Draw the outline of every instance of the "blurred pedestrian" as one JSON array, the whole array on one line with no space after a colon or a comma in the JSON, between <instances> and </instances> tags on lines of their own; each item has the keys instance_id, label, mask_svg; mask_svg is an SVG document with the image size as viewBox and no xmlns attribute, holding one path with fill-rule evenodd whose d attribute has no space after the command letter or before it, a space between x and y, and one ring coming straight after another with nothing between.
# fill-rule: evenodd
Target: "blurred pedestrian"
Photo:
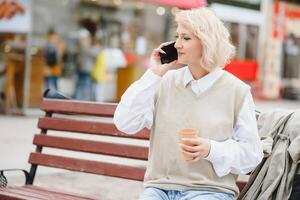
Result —
<instances>
[{"instance_id":1,"label":"blurred pedestrian","mask_svg":"<svg viewBox=\"0 0 300 200\"><path fill-rule=\"evenodd\" d=\"M107 100L105 90L104 88L113 82L116 75L116 72L118 68L126 67L127 66L127 62L124 54L122 50L118 48L102 48L101 52L97 56L95 64L92 70L92 76L94 83L94 91L95 101L102 102ZM112 98L111 100L112 102L114 98ZM110 88L114 91L115 89Z\"/></svg>"},{"instance_id":2,"label":"blurred pedestrian","mask_svg":"<svg viewBox=\"0 0 300 200\"><path fill-rule=\"evenodd\" d=\"M300 50L299 52L299 47L296 42L296 38L294 34L289 34L283 46L284 52L284 67L283 74L284 78L291 78L289 79L295 78L299 78L300 70L299 72L300 66L300 61L299 56Z\"/></svg>"},{"instance_id":3,"label":"blurred pedestrian","mask_svg":"<svg viewBox=\"0 0 300 200\"><path fill-rule=\"evenodd\" d=\"M46 66L45 71L45 86L47 90L49 88L57 90L58 88L58 79L61 75L62 71L62 65L63 63L62 58L65 48L65 43L53 29L48 30L47 41L44 51L44 54Z\"/></svg>"},{"instance_id":4,"label":"blurred pedestrian","mask_svg":"<svg viewBox=\"0 0 300 200\"><path fill-rule=\"evenodd\" d=\"M75 93L75 97L76 99L89 101L93 99L93 93L92 80L91 75L92 69L96 61L96 58L100 51L100 45L94 40L93 40L88 30L82 29L79 34L80 35L79 44L78 66L77 69L77 79Z\"/></svg>"}]
</instances>

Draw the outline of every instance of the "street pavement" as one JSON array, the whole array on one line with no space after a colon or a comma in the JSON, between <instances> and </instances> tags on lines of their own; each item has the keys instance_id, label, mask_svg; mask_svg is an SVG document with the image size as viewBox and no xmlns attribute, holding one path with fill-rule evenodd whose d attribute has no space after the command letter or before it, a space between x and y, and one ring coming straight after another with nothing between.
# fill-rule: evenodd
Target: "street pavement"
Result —
<instances>
[{"instance_id":1,"label":"street pavement","mask_svg":"<svg viewBox=\"0 0 300 200\"><path fill-rule=\"evenodd\" d=\"M144 190L141 182L128 180L82 173L78 173L42 167L40 167L35 182L36 185L45 186L78 193L87 194L110 200L129 200L137 199L139 194ZM32 144L33 135L39 133L37 126L38 117L43 115L43 113L37 109L29 109L26 116L4 115L0 115L0 169L20 168L29 170L30 166L27 162L29 153L35 150L34 146ZM300 109L300 101L287 101L279 100L277 101L255 101L256 109L263 112L275 109ZM11 184L22 184L24 180L21 174L9 173L9 180ZM144 165L146 164L128 160L115 161L118 162L124 162L135 165ZM103 157L103 159L110 160L110 157Z\"/></svg>"}]
</instances>

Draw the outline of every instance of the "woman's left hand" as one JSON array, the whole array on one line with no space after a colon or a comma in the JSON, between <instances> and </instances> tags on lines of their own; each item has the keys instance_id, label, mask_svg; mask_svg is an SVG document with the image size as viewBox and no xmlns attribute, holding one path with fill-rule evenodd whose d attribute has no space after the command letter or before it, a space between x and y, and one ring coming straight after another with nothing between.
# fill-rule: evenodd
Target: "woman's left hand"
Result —
<instances>
[{"instance_id":1,"label":"woman's left hand","mask_svg":"<svg viewBox=\"0 0 300 200\"><path fill-rule=\"evenodd\" d=\"M183 153L184 151L184 154L188 155L194 158L192 161L196 161L200 159L205 158L209 155L211 147L210 141L206 139L199 137L195 138L182 138L181 141L180 146Z\"/></svg>"}]
</instances>

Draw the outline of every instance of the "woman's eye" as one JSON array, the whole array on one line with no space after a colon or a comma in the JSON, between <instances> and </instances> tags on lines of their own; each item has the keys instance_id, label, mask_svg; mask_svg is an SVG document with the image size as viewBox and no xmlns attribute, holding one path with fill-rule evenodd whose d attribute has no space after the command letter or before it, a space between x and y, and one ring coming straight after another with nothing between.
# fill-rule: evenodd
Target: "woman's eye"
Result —
<instances>
[{"instance_id":1,"label":"woman's eye","mask_svg":"<svg viewBox=\"0 0 300 200\"><path fill-rule=\"evenodd\" d=\"M188 37L184 37L184 40L190 40L190 38Z\"/></svg>"},{"instance_id":2,"label":"woman's eye","mask_svg":"<svg viewBox=\"0 0 300 200\"><path fill-rule=\"evenodd\" d=\"M175 38L178 39L180 37L176 35Z\"/></svg>"}]
</instances>

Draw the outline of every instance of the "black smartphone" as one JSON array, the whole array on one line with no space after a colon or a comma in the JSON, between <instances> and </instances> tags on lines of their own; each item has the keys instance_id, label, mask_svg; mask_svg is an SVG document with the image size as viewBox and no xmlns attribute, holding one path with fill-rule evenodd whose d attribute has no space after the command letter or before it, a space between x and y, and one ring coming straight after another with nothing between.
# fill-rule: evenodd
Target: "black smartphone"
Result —
<instances>
[{"instance_id":1,"label":"black smartphone","mask_svg":"<svg viewBox=\"0 0 300 200\"><path fill-rule=\"evenodd\" d=\"M162 47L162 50L167 53L166 54L160 53L161 63L164 64L169 63L173 61L178 59L178 55L177 50L174 45L175 45L175 42L172 43L166 46Z\"/></svg>"}]
</instances>

